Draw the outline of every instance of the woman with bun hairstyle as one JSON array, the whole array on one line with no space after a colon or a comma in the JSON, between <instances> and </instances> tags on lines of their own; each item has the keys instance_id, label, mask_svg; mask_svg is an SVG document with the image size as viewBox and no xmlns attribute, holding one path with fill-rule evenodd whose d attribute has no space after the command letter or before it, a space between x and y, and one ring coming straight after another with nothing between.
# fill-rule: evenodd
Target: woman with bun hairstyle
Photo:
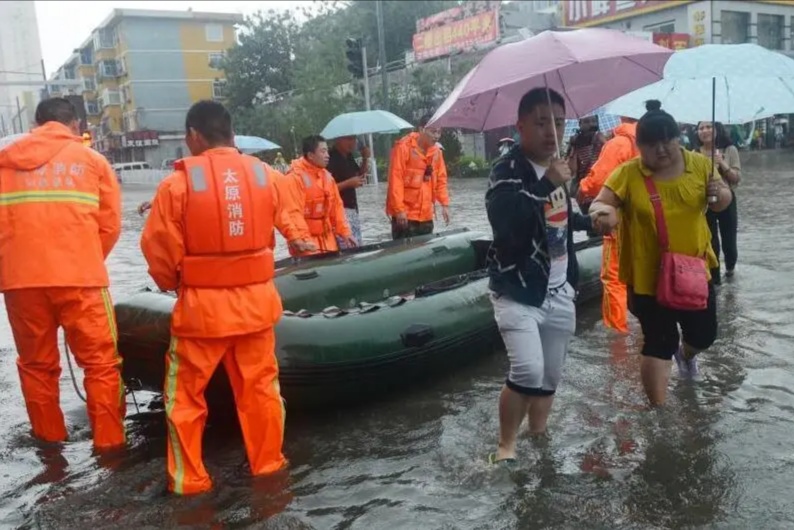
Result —
<instances>
[{"instance_id":1,"label":"woman with bun hairstyle","mask_svg":"<svg viewBox=\"0 0 794 530\"><path fill-rule=\"evenodd\" d=\"M712 149L715 149L715 163L721 176L730 186L733 198L728 208L719 213L711 211L707 212L707 217L712 235L712 246L718 261L717 267L711 270L712 281L716 285L721 284L721 272L719 262L721 249L725 259L725 277L732 277L738 258L737 241L738 213L734 188L739 184L741 173L741 165L739 151L733 143L722 123L699 122L697 126L697 144L698 152L710 158Z\"/></svg>"},{"instance_id":2,"label":"woman with bun hairstyle","mask_svg":"<svg viewBox=\"0 0 794 530\"><path fill-rule=\"evenodd\" d=\"M716 212L726 210L732 199L730 188L721 180L711 178L711 160L701 154L684 150L679 143L680 131L676 120L662 109L659 101L651 100L646 103L647 111L637 123L637 145L640 156L620 166L608 179L592 205L590 212L599 231L611 231L622 221L619 276L627 286L629 309L640 322L644 338L641 366L641 379L647 396L652 406L664 405L666 397L671 361L675 357L680 376L693 379L699 375L695 356L712 345L717 335L716 301L713 286L709 281L707 308L700 310L680 310L661 305L657 299L657 284L662 255L658 237L655 211L648 188L655 188L660 201L669 242L667 250L676 254L704 259L705 277L710 279L710 269L717 266L705 213L707 208ZM716 197L716 201L710 202L708 196Z\"/></svg>"}]
</instances>

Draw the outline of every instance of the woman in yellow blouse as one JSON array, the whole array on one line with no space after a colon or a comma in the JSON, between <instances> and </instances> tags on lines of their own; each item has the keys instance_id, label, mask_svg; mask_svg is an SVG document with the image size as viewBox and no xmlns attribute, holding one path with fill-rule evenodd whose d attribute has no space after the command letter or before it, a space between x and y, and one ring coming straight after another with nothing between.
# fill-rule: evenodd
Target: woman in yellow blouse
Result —
<instances>
[{"instance_id":1,"label":"woman in yellow blouse","mask_svg":"<svg viewBox=\"0 0 794 530\"><path fill-rule=\"evenodd\" d=\"M700 154L683 150L679 143L680 128L674 118L662 110L659 101L649 101L646 105L648 111L639 121L637 127L637 145L641 156L619 167L609 178L591 207L590 214L597 217L595 223L600 231L610 231L622 222L621 239L620 278L628 287L629 309L640 322L644 337L641 367L641 379L651 405L662 405L665 401L671 362L675 357L680 375L690 378L699 376L695 355L713 344L717 333L716 301L713 287L710 283L707 309L695 311L674 310L659 305L655 297L657 277L661 259L654 212L644 179L651 178L660 196L668 233L669 251L695 257L705 257L707 268L716 267L718 262L711 246L711 236L705 213L707 208L718 213L728 207L732 199L730 188L718 177L711 180L712 164L708 158ZM716 202L708 202L708 196L716 197Z\"/></svg>"}]
</instances>

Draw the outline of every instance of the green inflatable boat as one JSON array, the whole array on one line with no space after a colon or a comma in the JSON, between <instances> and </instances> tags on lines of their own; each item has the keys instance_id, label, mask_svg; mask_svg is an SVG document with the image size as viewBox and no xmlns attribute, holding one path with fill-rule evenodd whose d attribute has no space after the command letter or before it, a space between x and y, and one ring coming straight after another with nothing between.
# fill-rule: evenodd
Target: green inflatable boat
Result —
<instances>
[{"instance_id":1,"label":"green inflatable boat","mask_svg":"<svg viewBox=\"0 0 794 530\"><path fill-rule=\"evenodd\" d=\"M290 409L304 409L364 401L372 395L402 386L428 375L441 373L493 350L500 340L494 320L484 265L491 239L483 233L462 230L367 246L330 255L299 260L281 260L277 265L276 281L285 310L276 330L281 389ZM124 374L126 380L137 380L143 389L161 392L164 379L164 356L170 340L170 317L175 299L171 294L146 291L121 300L115 305L119 334L119 350L124 358ZM579 304L598 298L601 292L600 276L601 242L598 238L576 244L580 269ZM211 402L229 401L231 393L221 365L210 384L207 397Z\"/></svg>"}]
</instances>

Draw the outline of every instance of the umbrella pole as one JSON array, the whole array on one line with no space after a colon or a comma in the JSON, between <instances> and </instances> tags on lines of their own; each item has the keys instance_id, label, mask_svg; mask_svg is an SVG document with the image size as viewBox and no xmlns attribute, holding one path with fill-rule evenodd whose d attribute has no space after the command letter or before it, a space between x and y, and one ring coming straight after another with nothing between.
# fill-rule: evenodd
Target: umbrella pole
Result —
<instances>
[{"instance_id":1,"label":"umbrella pole","mask_svg":"<svg viewBox=\"0 0 794 530\"><path fill-rule=\"evenodd\" d=\"M367 139L368 145L370 149L371 171L372 171L373 183L376 189L378 186L378 179L377 162L375 158L374 145L372 134L368 134Z\"/></svg>"},{"instance_id":2,"label":"umbrella pole","mask_svg":"<svg viewBox=\"0 0 794 530\"><path fill-rule=\"evenodd\" d=\"M559 158L560 156L560 148L558 136L556 129L556 121L553 112L553 110L548 83L547 76L544 72L544 81L547 100L551 121L552 126L555 132L554 134L556 151L556 157Z\"/></svg>"},{"instance_id":3,"label":"umbrella pole","mask_svg":"<svg viewBox=\"0 0 794 530\"><path fill-rule=\"evenodd\" d=\"M717 178L717 172L715 164L716 142L716 77L712 77L712 82L712 135L711 150L710 157L711 155L712 179ZM709 195L708 200L709 203L717 202L717 197Z\"/></svg>"}]
</instances>

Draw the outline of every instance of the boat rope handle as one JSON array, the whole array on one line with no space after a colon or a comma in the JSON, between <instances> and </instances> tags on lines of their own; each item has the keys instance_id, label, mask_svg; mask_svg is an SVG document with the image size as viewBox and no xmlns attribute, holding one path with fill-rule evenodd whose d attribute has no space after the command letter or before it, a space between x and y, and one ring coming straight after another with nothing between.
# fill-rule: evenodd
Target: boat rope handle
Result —
<instances>
[{"instance_id":1,"label":"boat rope handle","mask_svg":"<svg viewBox=\"0 0 794 530\"><path fill-rule=\"evenodd\" d=\"M85 403L87 403L86 397L83 394L79 388L71 359L71 354L65 337L64 335L63 346L64 348L68 366L73 387L78 397ZM141 413L140 412L134 390L129 386L125 385L125 394L131 394L137 415Z\"/></svg>"}]
</instances>

